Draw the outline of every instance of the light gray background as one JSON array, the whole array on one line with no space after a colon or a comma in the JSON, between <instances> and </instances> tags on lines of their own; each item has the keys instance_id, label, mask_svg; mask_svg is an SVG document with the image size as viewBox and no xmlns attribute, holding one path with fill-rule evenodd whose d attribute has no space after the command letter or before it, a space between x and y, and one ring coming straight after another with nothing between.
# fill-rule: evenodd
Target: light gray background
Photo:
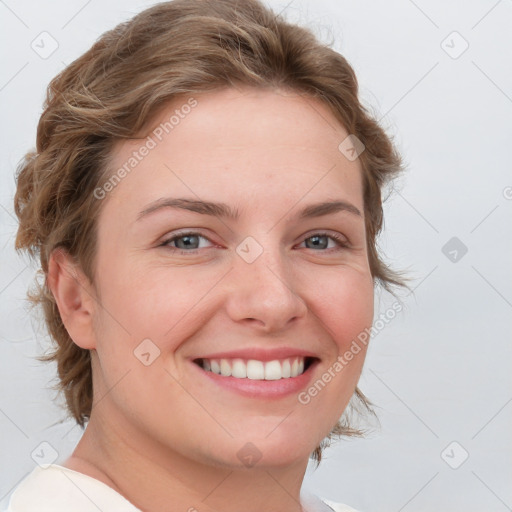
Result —
<instances>
[{"instance_id":1,"label":"light gray background","mask_svg":"<svg viewBox=\"0 0 512 512\"><path fill-rule=\"evenodd\" d=\"M334 36L335 46L355 68L363 98L395 139L409 168L386 207L386 226L380 244L396 267L408 269L413 279L414 294L403 297L405 309L372 340L360 387L378 406L381 428L365 439L342 441L327 451L319 470L308 472L306 486L319 494L368 512L429 511L437 510L501 512L512 508L512 443L510 437L512 418L511 356L512 260L512 180L510 151L512 143L512 4L511 0L458 2L395 0L385 2L348 0L269 1L276 11L285 10L290 19L309 26L326 41ZM23 297L34 276L34 268L13 251L16 222L13 214L14 170L23 153L33 146L46 83L106 31L154 2L138 0L81 0L44 2L0 0L0 30L4 36L1 59L0 100L2 105L0 199L0 380L0 500L35 466L30 454L45 440L57 449L61 462L70 454L81 433L70 421L58 423L64 415L53 401L54 367L35 361L47 341L28 312ZM44 30L58 42L58 49L45 60L30 47ZM452 237L457 237L457 262L451 261L441 250ZM390 306L393 298L382 296L381 311ZM461 257L462 243L468 251Z\"/></svg>"}]
</instances>

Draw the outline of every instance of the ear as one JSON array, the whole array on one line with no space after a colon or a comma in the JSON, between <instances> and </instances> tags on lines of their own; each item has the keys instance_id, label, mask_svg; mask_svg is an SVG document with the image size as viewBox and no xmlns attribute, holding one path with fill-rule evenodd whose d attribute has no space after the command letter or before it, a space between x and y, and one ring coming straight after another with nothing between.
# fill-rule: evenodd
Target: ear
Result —
<instances>
[{"instance_id":1,"label":"ear","mask_svg":"<svg viewBox=\"0 0 512 512\"><path fill-rule=\"evenodd\" d=\"M63 323L71 338L75 344L84 349L96 349L96 341L93 326L93 316L95 309L95 293L92 284L70 255L62 247L53 251L50 257L48 267L48 274L46 282L54 297Z\"/></svg>"}]
</instances>

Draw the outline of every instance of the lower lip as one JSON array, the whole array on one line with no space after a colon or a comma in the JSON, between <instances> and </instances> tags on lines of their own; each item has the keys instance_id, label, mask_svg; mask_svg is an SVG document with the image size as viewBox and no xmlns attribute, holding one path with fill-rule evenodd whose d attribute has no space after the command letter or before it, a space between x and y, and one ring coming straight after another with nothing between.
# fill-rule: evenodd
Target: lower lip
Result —
<instances>
[{"instance_id":1,"label":"lower lip","mask_svg":"<svg viewBox=\"0 0 512 512\"><path fill-rule=\"evenodd\" d=\"M313 371L319 361L315 360L309 366L305 372L296 377L285 378L277 380L258 380L246 378L225 377L212 372L203 370L200 366L193 362L190 363L204 376L216 384L226 389L250 398L279 399L290 395L297 394L307 386L312 377Z\"/></svg>"}]
</instances>

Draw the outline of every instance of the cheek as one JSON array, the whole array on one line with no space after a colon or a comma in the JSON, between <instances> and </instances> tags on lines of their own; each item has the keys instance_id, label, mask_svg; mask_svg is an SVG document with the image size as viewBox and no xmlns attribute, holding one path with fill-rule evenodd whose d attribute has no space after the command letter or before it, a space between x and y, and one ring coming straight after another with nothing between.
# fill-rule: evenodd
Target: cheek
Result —
<instances>
[{"instance_id":1,"label":"cheek","mask_svg":"<svg viewBox=\"0 0 512 512\"><path fill-rule=\"evenodd\" d=\"M182 268L168 268L150 265L140 266L126 264L124 268L120 265L109 269L105 268L101 276L102 288L102 301L103 307L100 313L103 318L101 336L119 340L118 346L119 350L129 348L134 349L143 339L151 339L162 351L171 352L204 322L208 300L205 294L215 283L218 277L211 269L202 271L197 267L188 269Z\"/></svg>"},{"instance_id":2,"label":"cheek","mask_svg":"<svg viewBox=\"0 0 512 512\"><path fill-rule=\"evenodd\" d=\"M374 313L374 298L373 281L369 273L357 272L352 269L335 270L331 276L326 275L324 279L319 280L315 297L311 301L311 308L315 307L314 313L324 325L326 330L336 342L339 352L346 350L357 336L371 326Z\"/></svg>"},{"instance_id":3,"label":"cheek","mask_svg":"<svg viewBox=\"0 0 512 512\"><path fill-rule=\"evenodd\" d=\"M128 332L133 342L148 338L168 344L172 338L182 338L203 323L211 313L208 306L215 293L208 295L208 291L213 287L223 272L216 272L210 267L193 266L187 269L178 267L166 268L150 265L138 268L127 261L123 264L105 265L99 269L98 275L102 284L102 305L107 313L106 321L114 324L120 335L125 337ZM310 310L336 342L341 350L372 324L374 310L373 283L369 270L347 267L318 268L313 282L310 272L296 274L296 292L301 294Z\"/></svg>"},{"instance_id":4,"label":"cheek","mask_svg":"<svg viewBox=\"0 0 512 512\"><path fill-rule=\"evenodd\" d=\"M326 335L331 338L329 354L315 380L302 392L298 395L298 401L307 413L308 420L314 425L310 428L319 432L318 443L329 433L334 425L340 418L355 390L365 359L367 344L361 342L361 334L372 325L374 310L374 298L373 281L369 273L355 271L353 268L335 269L329 278L317 281L318 286L316 296L311 298L311 306L316 305L317 309L313 312L321 324Z\"/></svg>"}]
</instances>

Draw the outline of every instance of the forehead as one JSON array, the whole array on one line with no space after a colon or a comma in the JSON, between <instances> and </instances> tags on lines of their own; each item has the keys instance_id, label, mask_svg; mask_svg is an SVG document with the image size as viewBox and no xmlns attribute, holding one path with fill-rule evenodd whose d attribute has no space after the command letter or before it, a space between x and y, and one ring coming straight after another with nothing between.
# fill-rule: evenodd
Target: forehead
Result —
<instances>
[{"instance_id":1,"label":"forehead","mask_svg":"<svg viewBox=\"0 0 512 512\"><path fill-rule=\"evenodd\" d=\"M349 134L324 103L307 96L280 90L247 89L230 89L182 97L165 106L152 121L144 138L120 142L114 149L109 171L113 173L123 167L129 171L110 195L112 200L120 206L138 206L164 195L197 196L208 199L252 197L256 203L263 197L270 201L289 201L307 195L312 199L327 194L349 198L362 209L361 168L358 160L348 160L337 147Z\"/></svg>"}]
</instances>

